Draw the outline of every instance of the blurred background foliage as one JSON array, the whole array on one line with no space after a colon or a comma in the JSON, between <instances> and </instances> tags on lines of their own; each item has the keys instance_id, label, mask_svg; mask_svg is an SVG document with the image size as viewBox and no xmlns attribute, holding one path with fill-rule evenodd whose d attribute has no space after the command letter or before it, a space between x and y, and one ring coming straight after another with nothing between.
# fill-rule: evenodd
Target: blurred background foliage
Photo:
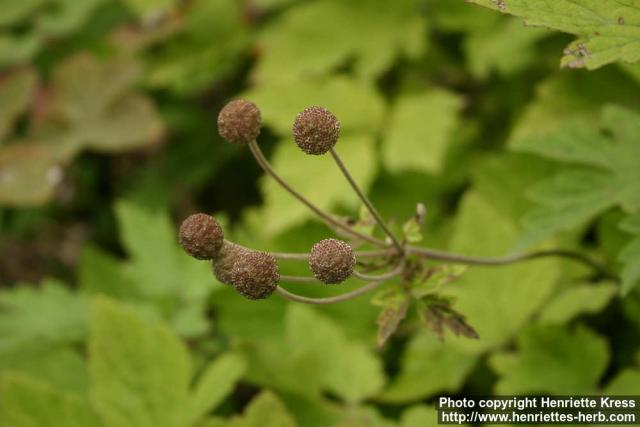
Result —
<instances>
[{"instance_id":1,"label":"blurred background foliage","mask_svg":"<svg viewBox=\"0 0 640 427\"><path fill-rule=\"evenodd\" d=\"M5 426L203 427L226 426L423 426L436 424L432 400L440 394L583 393L640 394L640 260L640 67L626 63L602 65L620 58L634 61L635 50L585 64L594 71L559 69L562 52L575 58L573 36L523 25L522 21L466 2L449 0L180 0L0 0L0 421ZM449 334L441 343L412 312L382 350L375 350L377 310L368 297L318 309L273 299L251 303L215 281L208 265L186 257L176 243L176 223L198 210L212 213L223 222L227 236L244 245L267 250L304 251L329 233L305 208L264 177L246 149L225 144L216 133L216 115L225 102L240 95L260 105L265 125L259 142L279 172L319 206L355 218L360 207L330 159L305 157L291 141L290 128L296 113L308 105L323 105L342 120L341 155L382 213L398 227L423 202L427 207L424 245L478 255L498 255L534 247L571 247L600 260L622 276L622 284L590 280L586 269L558 258L499 268L474 267L442 290L480 334L480 340L463 340ZM304 265L285 264L285 273L308 274ZM336 289L309 288L308 295L335 295ZM617 19L619 24L639 21L638 15ZM476 1L501 10L500 1Z\"/></svg>"}]
</instances>

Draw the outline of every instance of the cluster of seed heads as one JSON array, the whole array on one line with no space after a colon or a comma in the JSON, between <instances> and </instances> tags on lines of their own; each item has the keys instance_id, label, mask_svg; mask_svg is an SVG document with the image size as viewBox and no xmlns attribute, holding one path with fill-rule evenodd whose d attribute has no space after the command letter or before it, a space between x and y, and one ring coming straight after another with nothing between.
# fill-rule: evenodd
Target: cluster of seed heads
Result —
<instances>
[{"instance_id":1,"label":"cluster of seed heads","mask_svg":"<svg viewBox=\"0 0 640 427\"><path fill-rule=\"evenodd\" d=\"M249 299L263 299L269 297L276 289L280 280L279 266L275 257L268 253L245 248L232 242L224 240L223 232L218 222L211 216L201 213L190 216L184 220L180 228L179 241L184 250L191 256L199 260L212 260L214 276L222 283L233 286L237 292ZM310 269L318 280L327 284L341 283L352 274L355 264L355 257L349 244L335 239L324 239L313 246L309 260Z\"/></svg>"},{"instance_id":2,"label":"cluster of seed heads","mask_svg":"<svg viewBox=\"0 0 640 427\"><path fill-rule=\"evenodd\" d=\"M544 251L521 255L492 258L472 257L412 246L397 238L353 178L334 148L340 136L340 123L334 114L321 106L308 107L296 115L292 128L293 139L302 151L310 155L321 155L330 152L340 170L378 225L387 237L386 241L361 233L318 208L287 184L271 167L255 141L261 131L261 112L254 103L239 98L230 102L220 111L217 122L220 136L230 143L247 145L262 168L294 197L304 204L328 224L340 229L355 237L384 249L380 251L358 252L359 257L385 257L385 263L369 263L368 266L374 270L396 264L394 268L381 274L373 275L355 271L356 256L350 244L333 238L324 239L314 244L309 254L272 254L243 247L225 239L223 229L211 215L200 213L189 216L181 225L179 235L180 244L189 255L199 260L208 260L212 263L213 273L219 282L232 286L241 295L251 300L265 299L276 291L288 299L307 303L322 304L344 301L370 291L389 278L398 277L405 283L411 283L415 276L422 271L422 264L407 257L411 253L422 257L468 264L501 265L537 258L541 256L562 255L588 264L605 277L606 271L590 260L580 255L566 251ZM342 283L351 276L372 282L353 291L329 298L311 298L297 295L279 287L279 281L318 282L330 285ZM428 325L441 337L445 326L457 334L477 339L477 334L466 322L464 317L451 309L447 300L437 304L432 301L423 317ZM307 259L312 277L285 276L280 274L278 259ZM378 319L383 334L378 336L382 343L388 338L389 319L384 310L382 316ZM419 204L414 222L422 223L424 216L424 206Z\"/></svg>"},{"instance_id":3,"label":"cluster of seed heads","mask_svg":"<svg viewBox=\"0 0 640 427\"><path fill-rule=\"evenodd\" d=\"M180 244L189 255L199 260L210 260L213 264L213 272L219 282L233 286L237 292L249 299L263 299L269 297L277 288L280 278L278 262L271 254L246 248L224 239L224 233L218 222L210 215L199 213L190 216L184 220L180 228L179 237ZM305 153L315 155L324 154L336 145L340 132L340 124L336 116L325 108L314 106L301 111L296 117L292 129L295 142ZM349 243L334 239L325 239L314 245L309 256L309 267L315 278L324 284L337 284L343 282L352 275L357 260ZM249 144L259 136L261 128L261 112L254 103L241 99L230 102L220 111L217 122L220 136L231 144Z\"/></svg>"}]
</instances>

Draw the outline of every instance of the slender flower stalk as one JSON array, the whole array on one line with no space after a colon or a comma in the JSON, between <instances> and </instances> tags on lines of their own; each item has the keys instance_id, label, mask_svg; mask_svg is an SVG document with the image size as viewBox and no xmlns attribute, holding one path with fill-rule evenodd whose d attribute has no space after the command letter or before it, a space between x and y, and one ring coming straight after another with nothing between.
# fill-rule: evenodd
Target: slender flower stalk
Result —
<instances>
[{"instance_id":1,"label":"slender flower stalk","mask_svg":"<svg viewBox=\"0 0 640 427\"><path fill-rule=\"evenodd\" d=\"M361 189L338 154L335 148L330 148L330 152L337 165L355 192L379 225L385 233L391 240L396 249L400 254L404 253L404 248L388 227L379 213L368 198Z\"/></svg>"},{"instance_id":2,"label":"slender flower stalk","mask_svg":"<svg viewBox=\"0 0 640 427\"><path fill-rule=\"evenodd\" d=\"M255 159L265 172L269 175L294 197L310 209L324 221L330 225L338 228L351 235L381 247L387 246L386 243L372 236L356 231L348 225L343 222L336 219L332 216L319 208L290 186L281 176L277 174L268 161L255 141L251 141L248 145Z\"/></svg>"},{"instance_id":3,"label":"slender flower stalk","mask_svg":"<svg viewBox=\"0 0 640 427\"><path fill-rule=\"evenodd\" d=\"M379 287L386 282L382 281L373 281L353 291L331 297L317 298L302 296L288 291L280 286L279 285L275 292L284 298L296 302L315 305L322 305L333 304L353 299L365 294Z\"/></svg>"},{"instance_id":4,"label":"slender flower stalk","mask_svg":"<svg viewBox=\"0 0 640 427\"><path fill-rule=\"evenodd\" d=\"M584 255L574 251L558 249L544 250L498 257L488 257L464 255L443 251L427 248L412 246L407 246L407 253L421 256L437 260L470 265L498 266L533 260L546 257L560 257L574 260L594 269L601 277L619 281L619 278L597 262Z\"/></svg>"},{"instance_id":5,"label":"slender flower stalk","mask_svg":"<svg viewBox=\"0 0 640 427\"><path fill-rule=\"evenodd\" d=\"M394 269L381 274L373 275L366 274L355 271L353 272L353 276L360 279L370 281L387 280L391 278L395 277L401 274L404 268L404 262L399 263Z\"/></svg>"}]
</instances>

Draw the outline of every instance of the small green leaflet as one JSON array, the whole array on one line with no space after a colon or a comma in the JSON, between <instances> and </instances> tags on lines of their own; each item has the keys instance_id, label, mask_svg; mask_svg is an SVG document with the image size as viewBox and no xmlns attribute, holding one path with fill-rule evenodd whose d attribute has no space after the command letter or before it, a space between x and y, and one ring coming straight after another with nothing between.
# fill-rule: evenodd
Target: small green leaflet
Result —
<instances>
[{"instance_id":1,"label":"small green leaflet","mask_svg":"<svg viewBox=\"0 0 640 427\"><path fill-rule=\"evenodd\" d=\"M382 308L376 322L378 324L377 345L378 349L382 348L387 341L396 331L402 320L405 318L411 301L406 291L398 286L393 287L379 292L374 298L372 302L375 305L381 306Z\"/></svg>"},{"instance_id":2,"label":"small green leaflet","mask_svg":"<svg viewBox=\"0 0 640 427\"><path fill-rule=\"evenodd\" d=\"M561 62L562 67L595 69L604 65L617 61L636 62L640 60L640 0L556 0L552 1L542 0L469 0L474 3L523 18L526 25L546 27L579 36L564 50Z\"/></svg>"}]
</instances>

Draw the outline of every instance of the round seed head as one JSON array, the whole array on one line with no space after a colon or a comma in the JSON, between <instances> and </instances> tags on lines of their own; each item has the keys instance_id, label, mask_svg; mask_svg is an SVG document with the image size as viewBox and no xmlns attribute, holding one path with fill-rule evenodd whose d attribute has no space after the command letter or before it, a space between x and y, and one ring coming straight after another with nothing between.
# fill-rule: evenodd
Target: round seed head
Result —
<instances>
[{"instance_id":1,"label":"round seed head","mask_svg":"<svg viewBox=\"0 0 640 427\"><path fill-rule=\"evenodd\" d=\"M334 239L325 239L313 245L309 259L309 266L315 277L322 282L326 284L337 284L342 282L352 275L355 265L356 259L352 249L348 243Z\"/></svg>"},{"instance_id":2,"label":"round seed head","mask_svg":"<svg viewBox=\"0 0 640 427\"><path fill-rule=\"evenodd\" d=\"M279 279L279 269L276 259L268 253L252 251L248 251L239 256L231 272L232 282L236 290L242 295L249 299L263 299L268 297L276 290Z\"/></svg>"},{"instance_id":3,"label":"round seed head","mask_svg":"<svg viewBox=\"0 0 640 427\"><path fill-rule=\"evenodd\" d=\"M240 256L249 251L248 250L238 245L231 242L225 241L216 259L214 259L213 270L215 276L219 282L229 285L233 285L232 276L232 272L233 268Z\"/></svg>"},{"instance_id":4,"label":"round seed head","mask_svg":"<svg viewBox=\"0 0 640 427\"><path fill-rule=\"evenodd\" d=\"M336 117L331 112L326 109L321 107L314 106L306 109L297 115L293 127L293 133L295 142L305 153L313 155L320 155L325 153L331 149L336 143L340 134L340 123Z\"/></svg>"},{"instance_id":5,"label":"round seed head","mask_svg":"<svg viewBox=\"0 0 640 427\"><path fill-rule=\"evenodd\" d=\"M233 144L246 144L256 139L260 133L261 123L261 114L259 109L254 103L241 99L237 99L226 104L220 112L217 119L219 133L222 138Z\"/></svg>"},{"instance_id":6,"label":"round seed head","mask_svg":"<svg viewBox=\"0 0 640 427\"><path fill-rule=\"evenodd\" d=\"M211 259L215 258L223 245L224 237L223 230L217 221L211 216L202 213L198 213L190 216L183 221L180 227L179 234L179 241L184 250L191 256L200 260Z\"/></svg>"}]
</instances>

